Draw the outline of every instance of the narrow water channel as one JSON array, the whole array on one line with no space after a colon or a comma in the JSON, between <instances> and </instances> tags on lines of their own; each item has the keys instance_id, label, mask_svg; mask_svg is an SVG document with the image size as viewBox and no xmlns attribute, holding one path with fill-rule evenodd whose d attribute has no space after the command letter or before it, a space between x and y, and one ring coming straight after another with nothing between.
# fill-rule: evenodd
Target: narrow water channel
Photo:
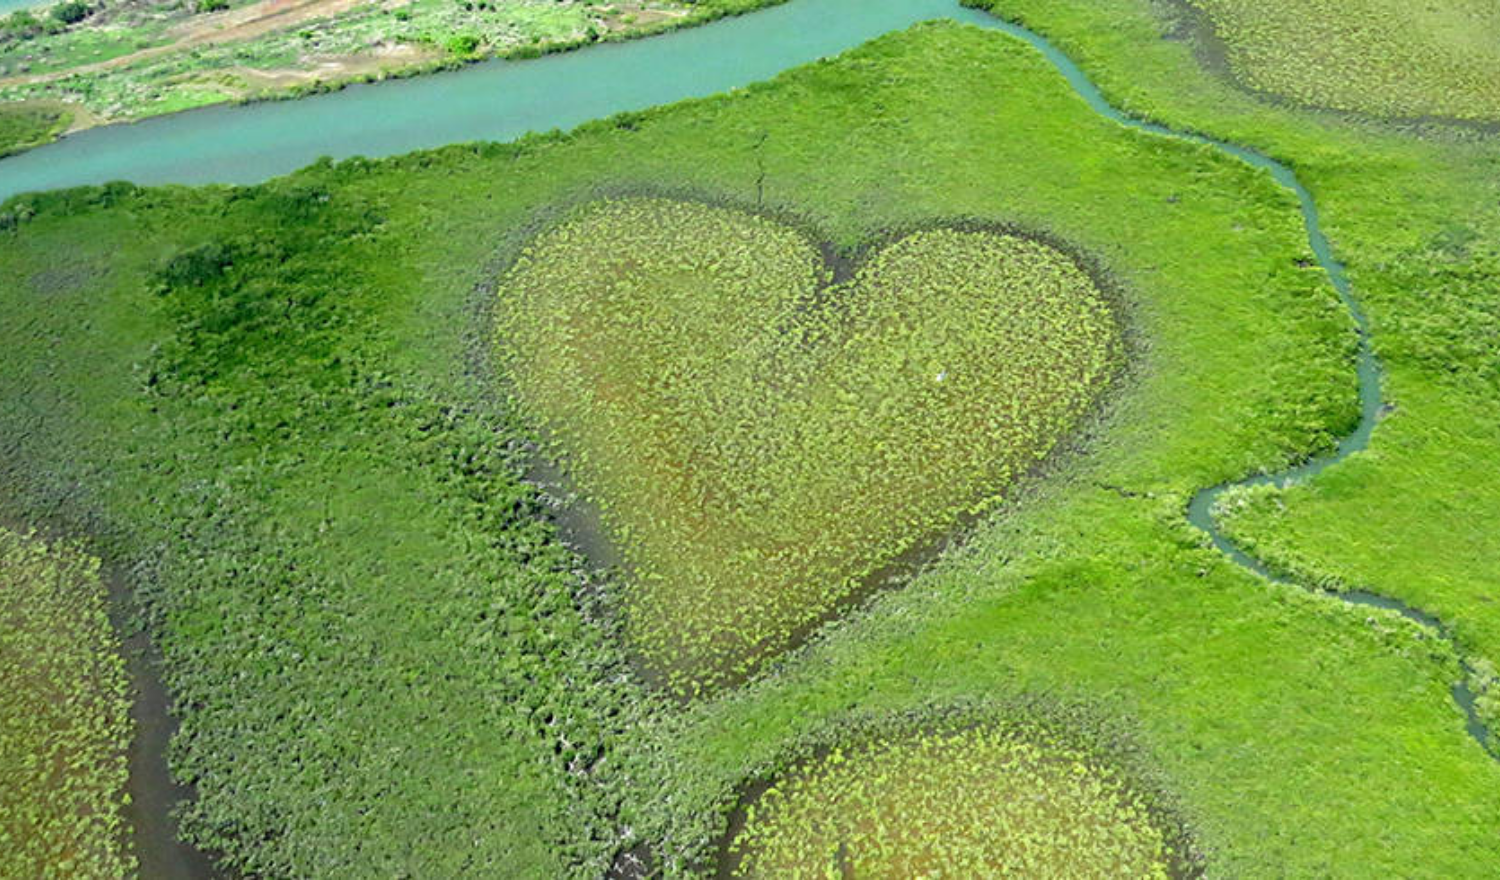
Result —
<instances>
[{"instance_id":1,"label":"narrow water channel","mask_svg":"<svg viewBox=\"0 0 1500 880\"><path fill-rule=\"evenodd\" d=\"M1424 627L1438 637L1454 645L1450 630L1435 617L1393 598L1359 590L1340 592L1317 590L1280 575L1236 545L1215 522L1212 509L1223 494L1233 488L1266 485L1281 487L1310 479L1326 469L1367 448L1384 406L1382 394L1382 369L1371 345L1368 319L1354 295L1344 265L1334 256L1332 246L1322 229L1320 212L1312 195L1288 166L1252 148L1196 134L1182 132L1129 116L1113 106L1073 60L1040 35L1013 23L992 20L991 25L1034 46L1053 64L1082 98L1099 114L1129 128L1156 135L1212 146L1267 172L1279 184L1297 197L1310 247L1354 325L1358 340L1355 363L1360 417L1354 429L1339 441L1333 451L1281 472L1258 475L1202 489L1190 501L1187 512L1189 522L1208 536L1215 547L1240 567L1273 582L1297 585L1356 605L1391 610ZM1464 715L1467 731L1491 757L1500 758L1491 746L1489 732L1476 711L1474 694L1463 679L1451 686L1452 699ZM1460 660L1466 677L1473 671L1466 660Z\"/></svg>"},{"instance_id":2,"label":"narrow water channel","mask_svg":"<svg viewBox=\"0 0 1500 880\"><path fill-rule=\"evenodd\" d=\"M1323 232L1314 198L1288 167L1252 149L1134 119L1114 108L1072 60L1038 34L947 0L793 0L783 6L673 34L522 62L488 62L455 72L365 86L303 100L197 110L136 124L91 130L0 162L0 199L26 191L122 179L140 183L250 183L295 170L318 157L383 156L463 141L512 139L528 132L571 127L591 119L744 86L922 20L950 18L1004 32L1040 50L1095 111L1127 127L1155 135L1211 145L1266 171L1298 197L1310 245L1360 335L1356 363L1361 417L1357 426L1331 453L1289 470L1204 489L1193 496L1186 515L1231 561L1264 578L1287 582L1233 543L1211 517L1214 502L1232 486L1283 485L1309 478L1367 447L1382 407L1380 366L1368 341L1368 323ZM137 815L139 848L170 857L172 876L206 876L207 864L190 852L183 858L170 836L172 823ZM1364 592L1332 594L1347 602L1393 609L1451 642L1451 635L1438 620L1393 599ZM163 773L137 782L162 789L135 795L162 812L182 794ZM1453 686L1453 698L1465 714L1469 731L1483 746L1488 736L1463 682ZM147 732L170 730L164 695L136 719ZM147 745L152 750L165 747L164 733Z\"/></svg>"},{"instance_id":3,"label":"narrow water channel","mask_svg":"<svg viewBox=\"0 0 1500 880\"><path fill-rule=\"evenodd\" d=\"M108 577L112 614L117 631L125 633L121 647L134 694L130 712L134 733L127 755L129 775L127 789L130 799L123 812L131 834L131 849L138 862L139 876L148 880L202 880L227 876L216 869L210 856L178 838L174 809L193 795L192 789L173 780L167 762L168 745L177 725L160 672L161 655L147 633L129 621L134 604L128 577L122 572L111 572Z\"/></svg>"}]
</instances>

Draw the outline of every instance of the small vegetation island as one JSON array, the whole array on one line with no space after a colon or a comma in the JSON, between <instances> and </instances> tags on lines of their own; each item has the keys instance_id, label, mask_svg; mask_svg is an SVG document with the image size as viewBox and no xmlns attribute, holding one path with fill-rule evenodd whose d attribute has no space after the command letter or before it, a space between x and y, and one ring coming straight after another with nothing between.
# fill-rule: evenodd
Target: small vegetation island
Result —
<instances>
[{"instance_id":1,"label":"small vegetation island","mask_svg":"<svg viewBox=\"0 0 1500 880\"><path fill-rule=\"evenodd\" d=\"M1494 877L1500 873L1500 319L1500 11L1487 0L700 0L0 2L0 154L0 251L0 876L113 878ZM366 159L357 140L292 174L245 185L115 182L53 190L27 179L109 180L116 149L151 151L216 120L358 101L381 126L417 126L455 64L575 50L563 59L495 61L566 78L583 69L643 83L696 76L683 47L753 60L858 20L879 28L718 94L577 123L578 84L516 79L538 112L528 136ZM148 116L420 72L432 78L115 127ZM580 68L568 59L619 57L616 67Z\"/></svg>"}]
</instances>

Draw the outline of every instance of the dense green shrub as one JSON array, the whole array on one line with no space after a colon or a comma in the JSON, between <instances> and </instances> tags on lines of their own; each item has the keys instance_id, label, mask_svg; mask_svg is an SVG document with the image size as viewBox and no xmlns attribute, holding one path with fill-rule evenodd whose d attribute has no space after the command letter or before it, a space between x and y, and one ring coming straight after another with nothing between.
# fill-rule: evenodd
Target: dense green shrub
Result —
<instances>
[{"instance_id":1,"label":"dense green shrub","mask_svg":"<svg viewBox=\"0 0 1500 880\"><path fill-rule=\"evenodd\" d=\"M93 10L84 0L66 0L50 8L50 14L52 18L66 25L76 24L90 15Z\"/></svg>"},{"instance_id":2,"label":"dense green shrub","mask_svg":"<svg viewBox=\"0 0 1500 880\"><path fill-rule=\"evenodd\" d=\"M456 34L447 41L446 48L453 54L466 57L474 54L482 43L477 35L470 33Z\"/></svg>"},{"instance_id":3,"label":"dense green shrub","mask_svg":"<svg viewBox=\"0 0 1500 880\"><path fill-rule=\"evenodd\" d=\"M0 156L43 143L67 125L71 116L63 107L24 105L0 106Z\"/></svg>"},{"instance_id":4,"label":"dense green shrub","mask_svg":"<svg viewBox=\"0 0 1500 880\"><path fill-rule=\"evenodd\" d=\"M16 36L29 36L40 32L42 28L42 22L29 10L21 9L0 20L0 26L6 33Z\"/></svg>"}]
</instances>

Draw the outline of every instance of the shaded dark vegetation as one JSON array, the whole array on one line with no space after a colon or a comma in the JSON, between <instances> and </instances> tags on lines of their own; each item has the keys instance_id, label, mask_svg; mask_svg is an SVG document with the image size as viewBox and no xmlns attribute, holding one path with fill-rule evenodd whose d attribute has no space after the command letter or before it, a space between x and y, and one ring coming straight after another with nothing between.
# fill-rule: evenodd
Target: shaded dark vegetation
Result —
<instances>
[{"instance_id":1,"label":"shaded dark vegetation","mask_svg":"<svg viewBox=\"0 0 1500 880\"><path fill-rule=\"evenodd\" d=\"M50 10L50 16L56 20L66 25L76 24L89 16L93 10L88 4L77 0L67 0L54 6Z\"/></svg>"},{"instance_id":2,"label":"shaded dark vegetation","mask_svg":"<svg viewBox=\"0 0 1500 880\"><path fill-rule=\"evenodd\" d=\"M39 17L30 9L20 9L0 19L0 48L7 44L29 40L41 35L59 33L85 20L96 12L96 8L81 0L65 0L50 7L44 16Z\"/></svg>"},{"instance_id":3,"label":"shaded dark vegetation","mask_svg":"<svg viewBox=\"0 0 1500 880\"><path fill-rule=\"evenodd\" d=\"M316 254L320 246L369 234L381 221L373 212L319 211L330 199L327 189L316 186L301 186L245 200L241 213L252 229L223 235L171 257L157 274L157 294L176 329L152 365L145 384L159 393L172 393L171 384L207 386L218 379L264 377L291 374L308 365L307 380L319 385L344 383L353 380L337 350L348 327L348 314L330 299L342 270ZM231 195L230 211L239 207Z\"/></svg>"}]
</instances>

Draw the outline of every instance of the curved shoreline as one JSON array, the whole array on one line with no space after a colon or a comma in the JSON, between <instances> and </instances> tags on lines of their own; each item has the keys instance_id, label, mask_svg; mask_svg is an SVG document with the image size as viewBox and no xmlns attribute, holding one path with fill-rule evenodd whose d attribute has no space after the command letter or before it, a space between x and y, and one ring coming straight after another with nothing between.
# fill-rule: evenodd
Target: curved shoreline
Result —
<instances>
[{"instance_id":1,"label":"curved shoreline","mask_svg":"<svg viewBox=\"0 0 1500 880\"><path fill-rule=\"evenodd\" d=\"M466 143L511 141L529 134L568 129L619 114L722 93L772 78L785 70L838 54L890 32L942 17L982 26L997 21L986 13L959 6L956 0L791 0L750 13L640 39L596 44L585 49L521 61L491 60L442 73L359 85L298 100L209 107L145 119L134 124L93 128L0 161L0 204L21 193L124 180L139 184L250 184L295 171L324 158L385 157Z\"/></svg>"},{"instance_id":2,"label":"curved shoreline","mask_svg":"<svg viewBox=\"0 0 1500 880\"><path fill-rule=\"evenodd\" d=\"M91 129L133 125L150 120L217 107L241 107L264 103L301 100L358 86L464 70L468 67L496 62L531 60L551 55L573 52L592 47L660 36L713 23L722 19L754 14L791 0L761 0L762 5L746 9L686 13L682 18L667 20L645 30L610 32L595 36L585 36L536 45L523 45L480 56L444 56L327 80L315 78L308 82L284 88L252 93L215 102L171 111L105 119L81 103L59 100L76 117L73 124L41 141L27 144L0 155L0 158L40 148ZM6 0L0 0L0 16L23 9L37 9L60 0L19 0L20 6L6 8ZM42 75L56 80L80 73L76 67ZM29 98L14 104L34 103Z\"/></svg>"},{"instance_id":3,"label":"curved shoreline","mask_svg":"<svg viewBox=\"0 0 1500 880\"><path fill-rule=\"evenodd\" d=\"M148 630L130 621L136 609L133 590L125 571L114 565L104 568L112 622L121 640L121 651L134 693L129 710L134 731L128 751L129 773L127 787L131 800L124 810L130 827L131 849L137 861L139 877L155 880L212 880L233 876L218 865L213 855L182 838L174 808L197 797L196 788L173 777L167 758L170 742L179 727L179 719L172 712L172 701L161 673L162 657L158 646Z\"/></svg>"}]
</instances>

